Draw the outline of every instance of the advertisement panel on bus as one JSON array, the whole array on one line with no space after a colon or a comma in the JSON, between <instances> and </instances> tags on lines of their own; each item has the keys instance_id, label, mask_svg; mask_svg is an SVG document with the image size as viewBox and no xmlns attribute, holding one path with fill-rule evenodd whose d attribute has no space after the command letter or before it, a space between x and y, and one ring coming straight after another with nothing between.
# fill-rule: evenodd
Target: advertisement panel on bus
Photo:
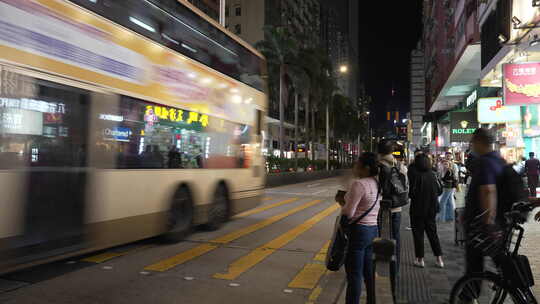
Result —
<instances>
[{"instance_id":1,"label":"advertisement panel on bus","mask_svg":"<svg viewBox=\"0 0 540 304\"><path fill-rule=\"evenodd\" d=\"M263 104L264 94L209 69L167 48L65 1L59 0L0 0L0 60L101 85L131 96L143 96L147 99L218 117L249 124L253 123L255 106Z\"/></svg>"}]
</instances>

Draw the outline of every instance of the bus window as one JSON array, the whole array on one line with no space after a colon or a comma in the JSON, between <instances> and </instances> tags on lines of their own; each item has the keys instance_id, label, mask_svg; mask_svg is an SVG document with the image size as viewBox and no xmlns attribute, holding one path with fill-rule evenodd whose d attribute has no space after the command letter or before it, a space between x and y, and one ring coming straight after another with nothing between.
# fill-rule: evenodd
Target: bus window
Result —
<instances>
[{"instance_id":1,"label":"bus window","mask_svg":"<svg viewBox=\"0 0 540 304\"><path fill-rule=\"evenodd\" d=\"M116 168L127 169L166 169L241 168L249 166L246 161L251 139L252 128L248 125L238 124L199 113L163 105L151 103L122 95L119 109L109 111L106 121L100 123L97 132L103 135L96 139L96 145L101 147L102 153L115 153ZM106 168L112 167L103 161L100 166Z\"/></svg>"},{"instance_id":2,"label":"bus window","mask_svg":"<svg viewBox=\"0 0 540 304\"><path fill-rule=\"evenodd\" d=\"M41 80L33 80L36 89L34 96L0 95L0 168L27 167L82 167L86 165L86 136L87 128L88 96L84 91L69 87L56 84Z\"/></svg>"}]
</instances>

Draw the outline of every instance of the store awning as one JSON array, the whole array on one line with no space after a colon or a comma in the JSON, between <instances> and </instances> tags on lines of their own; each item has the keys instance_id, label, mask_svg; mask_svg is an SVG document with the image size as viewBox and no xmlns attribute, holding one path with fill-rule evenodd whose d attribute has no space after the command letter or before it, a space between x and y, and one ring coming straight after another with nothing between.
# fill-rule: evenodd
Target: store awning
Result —
<instances>
[{"instance_id":1,"label":"store awning","mask_svg":"<svg viewBox=\"0 0 540 304\"><path fill-rule=\"evenodd\" d=\"M481 48L480 44L475 44L467 46L455 67L435 101L430 108L430 112L451 110L477 87L480 76L481 68Z\"/></svg>"}]
</instances>

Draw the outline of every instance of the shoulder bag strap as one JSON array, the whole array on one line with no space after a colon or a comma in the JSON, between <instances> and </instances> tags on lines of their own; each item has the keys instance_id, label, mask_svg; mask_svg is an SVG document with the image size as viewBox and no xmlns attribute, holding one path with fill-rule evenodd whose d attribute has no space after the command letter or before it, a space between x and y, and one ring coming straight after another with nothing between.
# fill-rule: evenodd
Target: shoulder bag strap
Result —
<instances>
[{"instance_id":1,"label":"shoulder bag strap","mask_svg":"<svg viewBox=\"0 0 540 304\"><path fill-rule=\"evenodd\" d=\"M381 191L380 190L380 186L378 185L377 195L375 200L371 207L360 216L348 225L353 225L358 223L358 222L364 218L373 210L376 205L378 201L379 196Z\"/></svg>"}]
</instances>

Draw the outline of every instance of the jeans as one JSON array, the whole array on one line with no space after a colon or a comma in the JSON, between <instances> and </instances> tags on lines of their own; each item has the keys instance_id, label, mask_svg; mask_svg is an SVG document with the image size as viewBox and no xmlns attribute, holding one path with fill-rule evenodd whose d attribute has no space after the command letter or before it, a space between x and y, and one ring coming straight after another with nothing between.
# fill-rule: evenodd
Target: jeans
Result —
<instances>
[{"instance_id":1,"label":"jeans","mask_svg":"<svg viewBox=\"0 0 540 304\"><path fill-rule=\"evenodd\" d=\"M434 217L429 218L427 217L411 217L411 221L414 241L415 253L416 258L424 258L424 233L427 234L431 247L435 256L442 256L442 251L440 243L437 232L437 227L436 222Z\"/></svg>"},{"instance_id":2,"label":"jeans","mask_svg":"<svg viewBox=\"0 0 540 304\"><path fill-rule=\"evenodd\" d=\"M347 276L346 304L360 304L360 299L363 280L367 290L367 303L374 303L374 293L375 289L374 282L373 257L373 241L379 232L377 226L354 225L351 228L350 240L345 263L345 268Z\"/></svg>"},{"instance_id":3,"label":"jeans","mask_svg":"<svg viewBox=\"0 0 540 304\"><path fill-rule=\"evenodd\" d=\"M396 249L395 256L396 260L391 265L391 274L394 279L392 282L392 289L395 293L396 283L397 283L400 270L400 247L401 239L400 235L401 217L401 212L392 213L392 237L396 242Z\"/></svg>"},{"instance_id":4,"label":"jeans","mask_svg":"<svg viewBox=\"0 0 540 304\"><path fill-rule=\"evenodd\" d=\"M401 217L401 212L396 212L392 213L392 237L396 242L396 251L395 253L396 257L395 270L395 274L399 274L400 256L400 247L401 239L400 235Z\"/></svg>"},{"instance_id":5,"label":"jeans","mask_svg":"<svg viewBox=\"0 0 540 304\"><path fill-rule=\"evenodd\" d=\"M438 222L439 221L452 221L454 220L454 216L455 204L454 199L455 189L444 188L443 191L442 195L440 196L439 201L440 211L437 217Z\"/></svg>"}]
</instances>

